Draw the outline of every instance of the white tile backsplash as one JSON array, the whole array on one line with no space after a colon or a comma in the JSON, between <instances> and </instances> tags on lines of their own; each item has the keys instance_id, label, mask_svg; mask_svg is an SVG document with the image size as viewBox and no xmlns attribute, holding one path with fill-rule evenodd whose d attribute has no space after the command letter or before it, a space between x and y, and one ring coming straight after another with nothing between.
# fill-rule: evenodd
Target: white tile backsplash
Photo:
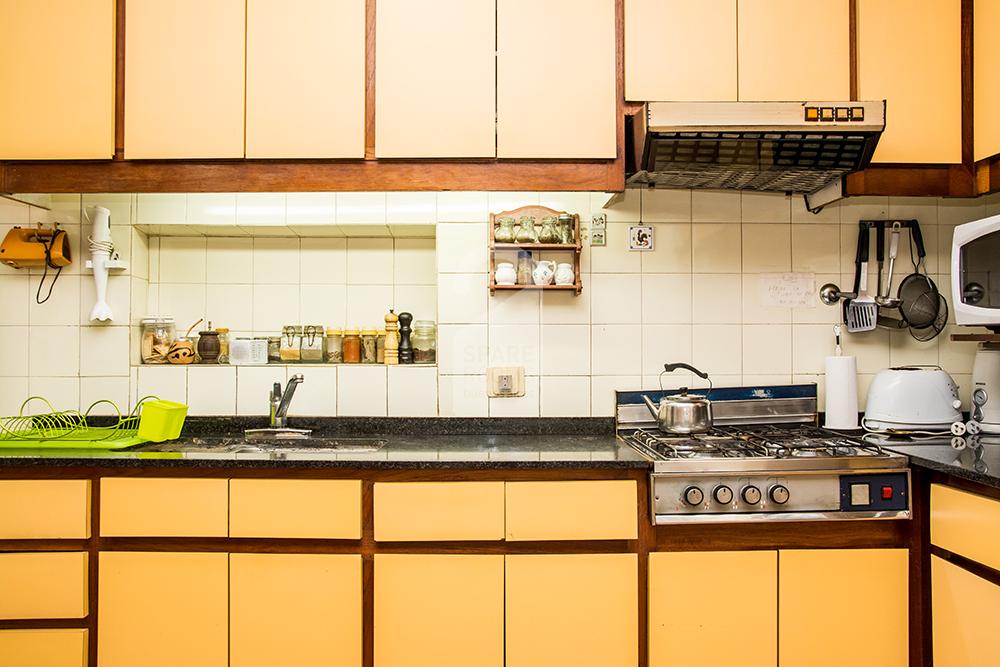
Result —
<instances>
[{"instance_id":1,"label":"white tile backsplash","mask_svg":"<svg viewBox=\"0 0 1000 667\"><path fill-rule=\"evenodd\" d=\"M387 416L387 377L386 366L378 365L345 365L338 368L337 414L343 416Z\"/></svg>"},{"instance_id":2,"label":"white tile backsplash","mask_svg":"<svg viewBox=\"0 0 1000 667\"><path fill-rule=\"evenodd\" d=\"M237 368L232 366L192 366L188 367L187 400L190 415L235 415L237 399Z\"/></svg>"}]
</instances>

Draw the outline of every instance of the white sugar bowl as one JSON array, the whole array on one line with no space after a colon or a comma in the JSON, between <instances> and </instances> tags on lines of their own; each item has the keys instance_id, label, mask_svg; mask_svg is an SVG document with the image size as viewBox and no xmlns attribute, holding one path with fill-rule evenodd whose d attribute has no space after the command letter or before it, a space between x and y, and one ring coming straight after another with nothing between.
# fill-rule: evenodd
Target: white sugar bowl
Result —
<instances>
[{"instance_id":1,"label":"white sugar bowl","mask_svg":"<svg viewBox=\"0 0 1000 667\"><path fill-rule=\"evenodd\" d=\"M495 280L497 285L512 285L516 284L516 277L517 277L514 265L509 262L501 262L496 265L495 274Z\"/></svg>"},{"instance_id":2,"label":"white sugar bowl","mask_svg":"<svg viewBox=\"0 0 1000 667\"><path fill-rule=\"evenodd\" d=\"M558 285L572 285L575 281L575 274L572 263L558 263L555 274L555 283Z\"/></svg>"}]
</instances>

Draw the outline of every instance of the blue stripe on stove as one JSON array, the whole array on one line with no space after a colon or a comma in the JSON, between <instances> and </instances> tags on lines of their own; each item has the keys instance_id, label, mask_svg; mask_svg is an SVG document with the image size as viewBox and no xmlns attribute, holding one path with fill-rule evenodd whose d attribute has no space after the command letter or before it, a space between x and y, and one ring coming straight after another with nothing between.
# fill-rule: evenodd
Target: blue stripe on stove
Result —
<instances>
[{"instance_id":1,"label":"blue stripe on stove","mask_svg":"<svg viewBox=\"0 0 1000 667\"><path fill-rule=\"evenodd\" d=\"M714 401L760 400L771 399L802 398L817 398L817 384L798 384L796 385L784 385L741 387L719 387L712 389L710 394L708 388L702 388L690 389L689 394L707 396ZM679 393L675 388L671 390L637 391L616 391L616 405L643 404L642 396L645 395L655 402L659 401L661 397Z\"/></svg>"}]
</instances>

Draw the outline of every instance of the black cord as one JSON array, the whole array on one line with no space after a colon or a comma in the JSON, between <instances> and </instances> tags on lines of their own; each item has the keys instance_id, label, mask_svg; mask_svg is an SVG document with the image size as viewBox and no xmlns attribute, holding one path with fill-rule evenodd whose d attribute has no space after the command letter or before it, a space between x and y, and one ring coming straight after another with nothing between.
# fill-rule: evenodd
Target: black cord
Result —
<instances>
[{"instance_id":1,"label":"black cord","mask_svg":"<svg viewBox=\"0 0 1000 667\"><path fill-rule=\"evenodd\" d=\"M56 232L47 244L42 242L45 249L45 262L43 266L43 274L40 280L35 299L37 304L41 305L47 302L51 296L55 284L61 274L63 267L56 267L51 265L51 253L52 247L60 233ZM55 274L50 284L46 297L41 299L41 291L50 266L57 269Z\"/></svg>"}]
</instances>

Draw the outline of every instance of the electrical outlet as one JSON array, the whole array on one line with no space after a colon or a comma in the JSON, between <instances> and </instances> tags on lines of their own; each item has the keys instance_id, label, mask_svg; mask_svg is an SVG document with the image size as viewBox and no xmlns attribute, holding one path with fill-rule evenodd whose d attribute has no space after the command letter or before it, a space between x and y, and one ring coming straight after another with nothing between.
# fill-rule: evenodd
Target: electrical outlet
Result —
<instances>
[{"instance_id":1,"label":"electrical outlet","mask_svg":"<svg viewBox=\"0 0 1000 667\"><path fill-rule=\"evenodd\" d=\"M524 367L496 367L489 368L487 373L488 391L488 396L500 398L505 397L515 397L524 396L525 391L524 372Z\"/></svg>"}]
</instances>

